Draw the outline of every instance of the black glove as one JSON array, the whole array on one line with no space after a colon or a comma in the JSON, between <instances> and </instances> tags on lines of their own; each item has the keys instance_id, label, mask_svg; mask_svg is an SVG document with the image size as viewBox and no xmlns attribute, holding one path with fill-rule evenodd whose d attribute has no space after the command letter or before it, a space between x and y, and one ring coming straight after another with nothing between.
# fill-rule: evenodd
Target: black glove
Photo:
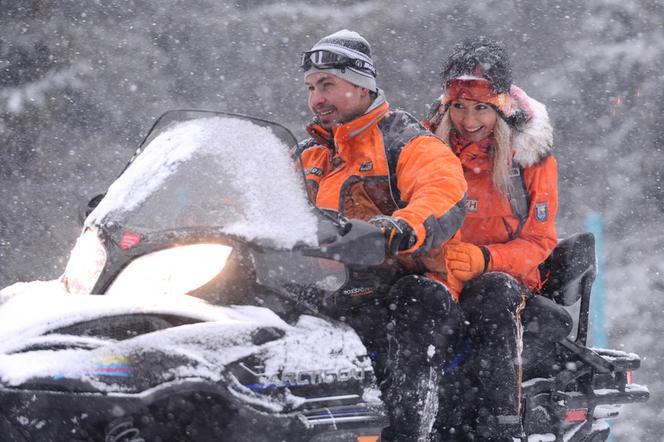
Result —
<instances>
[{"instance_id":1,"label":"black glove","mask_svg":"<svg viewBox=\"0 0 664 442\"><path fill-rule=\"evenodd\" d=\"M386 239L386 253L391 256L397 255L399 251L408 249L415 244L417 237L408 223L402 219L385 215L378 215L371 218L368 222L379 228L382 232Z\"/></svg>"}]
</instances>

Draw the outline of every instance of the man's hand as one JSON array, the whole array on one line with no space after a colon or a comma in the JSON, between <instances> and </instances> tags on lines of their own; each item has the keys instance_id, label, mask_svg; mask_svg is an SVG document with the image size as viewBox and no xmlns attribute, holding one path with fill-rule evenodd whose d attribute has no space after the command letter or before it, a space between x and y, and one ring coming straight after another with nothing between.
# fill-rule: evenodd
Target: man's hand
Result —
<instances>
[{"instance_id":1,"label":"man's hand","mask_svg":"<svg viewBox=\"0 0 664 442\"><path fill-rule=\"evenodd\" d=\"M378 215L371 218L368 222L379 228L382 232L386 239L386 253L391 256L397 255L399 251L408 249L414 245L417 239L415 234L409 224L402 219L385 215Z\"/></svg>"},{"instance_id":2,"label":"man's hand","mask_svg":"<svg viewBox=\"0 0 664 442\"><path fill-rule=\"evenodd\" d=\"M462 242L452 241L445 245L445 259L446 265L452 275L459 280L465 282L474 278L485 272L490 271L491 263L491 257L489 251L484 247Z\"/></svg>"}]
</instances>

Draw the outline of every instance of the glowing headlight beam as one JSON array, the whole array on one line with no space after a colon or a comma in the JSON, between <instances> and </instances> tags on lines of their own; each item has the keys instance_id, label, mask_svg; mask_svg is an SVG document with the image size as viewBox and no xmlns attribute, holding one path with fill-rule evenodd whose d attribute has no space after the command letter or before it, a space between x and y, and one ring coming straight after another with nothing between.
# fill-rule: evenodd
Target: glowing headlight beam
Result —
<instances>
[{"instance_id":1,"label":"glowing headlight beam","mask_svg":"<svg viewBox=\"0 0 664 442\"><path fill-rule=\"evenodd\" d=\"M118 276L106 292L107 295L126 296L138 296L142 294L159 295L185 294L206 284L221 272L233 248L227 245L202 243L197 244L178 246L162 250L139 257L130 263Z\"/></svg>"}]
</instances>

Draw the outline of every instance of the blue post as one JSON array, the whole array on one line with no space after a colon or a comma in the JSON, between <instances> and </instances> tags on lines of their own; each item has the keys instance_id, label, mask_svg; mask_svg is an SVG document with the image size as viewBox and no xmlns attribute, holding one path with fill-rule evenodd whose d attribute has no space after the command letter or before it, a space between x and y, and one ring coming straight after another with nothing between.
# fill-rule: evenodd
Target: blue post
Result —
<instances>
[{"instance_id":1,"label":"blue post","mask_svg":"<svg viewBox=\"0 0 664 442\"><path fill-rule=\"evenodd\" d=\"M596 213L591 213L586 218L586 227L595 237L595 242L597 262L597 275L592 287L592 293L590 307L590 335L588 341L590 346L601 348L608 348L608 341L606 323L605 300L605 290L603 277L604 273L603 228L602 216ZM609 435L605 442L613 442L612 434Z\"/></svg>"},{"instance_id":2,"label":"blue post","mask_svg":"<svg viewBox=\"0 0 664 442\"><path fill-rule=\"evenodd\" d=\"M590 335L588 341L592 347L608 348L608 341L606 325L605 298L605 292L603 276L604 272L603 233L603 223L601 215L594 213L590 213L586 218L586 227L595 236L595 240L597 261L597 275L592 287L592 293L590 307Z\"/></svg>"}]
</instances>

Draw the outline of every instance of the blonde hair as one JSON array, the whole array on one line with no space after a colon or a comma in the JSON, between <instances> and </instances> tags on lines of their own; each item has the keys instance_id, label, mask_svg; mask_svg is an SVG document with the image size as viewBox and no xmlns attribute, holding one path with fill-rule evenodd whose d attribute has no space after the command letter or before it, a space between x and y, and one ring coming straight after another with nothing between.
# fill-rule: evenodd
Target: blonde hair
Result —
<instances>
[{"instance_id":1,"label":"blonde hair","mask_svg":"<svg viewBox=\"0 0 664 442\"><path fill-rule=\"evenodd\" d=\"M500 191L504 195L509 198L510 193L513 191L510 175L512 164L512 130L508 124L500 117L498 116L493 132L495 142L492 144L490 154L493 162L492 175L492 182ZM439 124L435 132L445 143L451 146L450 141L450 135L454 127L448 110L443 114Z\"/></svg>"}]
</instances>

